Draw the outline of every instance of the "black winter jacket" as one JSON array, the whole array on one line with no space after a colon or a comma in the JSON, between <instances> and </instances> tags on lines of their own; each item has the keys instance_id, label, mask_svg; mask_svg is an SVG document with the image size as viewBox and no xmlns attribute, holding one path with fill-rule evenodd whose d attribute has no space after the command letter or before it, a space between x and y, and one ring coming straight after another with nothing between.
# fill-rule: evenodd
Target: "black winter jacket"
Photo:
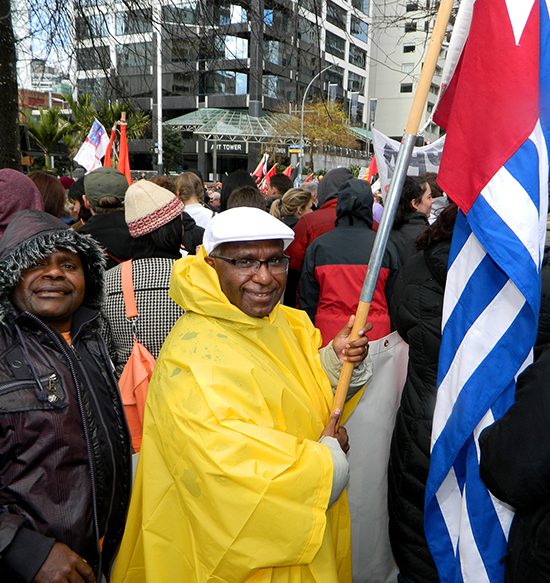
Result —
<instances>
[{"instance_id":1,"label":"black winter jacket","mask_svg":"<svg viewBox=\"0 0 550 583\"><path fill-rule=\"evenodd\" d=\"M0 241L0 582L11 583L32 580L43 563L55 541L63 542L89 562L99 581L101 568L106 573L122 536L130 492L130 441L116 380L103 340L95 328L103 295L103 261L101 251L87 238L77 234L55 218L38 211L24 211L15 217ZM70 347L62 335L30 313L18 313L10 301L11 292L22 271L60 247L80 254L86 275L86 291L83 304L72 317Z\"/></svg>"},{"instance_id":2,"label":"black winter jacket","mask_svg":"<svg viewBox=\"0 0 550 583\"><path fill-rule=\"evenodd\" d=\"M411 212L405 216L403 224L398 228L394 229L390 232L389 239L395 246L402 264L404 265L407 260L417 252L416 245L416 240L429 226L426 215L420 212Z\"/></svg>"},{"instance_id":3,"label":"black winter jacket","mask_svg":"<svg viewBox=\"0 0 550 583\"><path fill-rule=\"evenodd\" d=\"M429 468L431 428L436 396L438 359L441 340L441 324L443 297L450 246L450 241L443 241L415 255L405 264L396 281L391 307L392 323L401 336L409 345L409 360L407 376L392 438L388 476L388 494L390 539L395 560L403 574L417 583L437 583L439 578L424 535L424 497Z\"/></svg>"},{"instance_id":4,"label":"black winter jacket","mask_svg":"<svg viewBox=\"0 0 550 583\"><path fill-rule=\"evenodd\" d=\"M479 440L481 451L480 474L486 486L498 498L516 508L516 512L509 535L505 567L505 583L547 583L550 579L550 392L547 387L550 376L550 346L547 346L538 360L519 376L516 391L516 401L504 416L483 431Z\"/></svg>"}]
</instances>

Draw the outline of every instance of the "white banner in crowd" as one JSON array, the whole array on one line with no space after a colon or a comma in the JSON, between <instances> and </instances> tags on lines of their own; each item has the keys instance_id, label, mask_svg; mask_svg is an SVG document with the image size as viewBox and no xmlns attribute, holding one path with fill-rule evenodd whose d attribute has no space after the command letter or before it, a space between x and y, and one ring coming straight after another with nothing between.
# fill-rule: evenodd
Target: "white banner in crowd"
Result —
<instances>
[{"instance_id":1,"label":"white banner in crowd","mask_svg":"<svg viewBox=\"0 0 550 583\"><path fill-rule=\"evenodd\" d=\"M388 531L387 472L391 439L395 423L395 419L407 373L408 357L408 345L394 332L387 336L369 343L369 353L374 365L373 377L369 380L357 405L344 424L349 434L351 447L348 457L351 470L348 493L351 518L353 583L395 583L398 570L392 555Z\"/></svg>"},{"instance_id":2,"label":"white banner in crowd","mask_svg":"<svg viewBox=\"0 0 550 583\"><path fill-rule=\"evenodd\" d=\"M377 166L380 178L382 196L385 197L393 174L400 145L398 141L391 139L372 127L373 142ZM445 135L431 144L424 146L414 148L411 161L406 174L413 176L417 176L425 172L438 172L445 139Z\"/></svg>"}]
</instances>

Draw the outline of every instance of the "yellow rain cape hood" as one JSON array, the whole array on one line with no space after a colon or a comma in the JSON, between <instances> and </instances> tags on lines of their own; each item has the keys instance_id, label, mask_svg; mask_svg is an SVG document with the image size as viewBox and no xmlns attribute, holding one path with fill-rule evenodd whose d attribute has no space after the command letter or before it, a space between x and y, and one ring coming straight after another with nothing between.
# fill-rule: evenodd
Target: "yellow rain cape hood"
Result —
<instances>
[{"instance_id":1,"label":"yellow rain cape hood","mask_svg":"<svg viewBox=\"0 0 550 583\"><path fill-rule=\"evenodd\" d=\"M164 344L150 384L145 414L143 440L127 525L114 573L113 582L188 583L218 582L237 583L351 583L351 548L348 505L345 493L327 512L332 483L332 457L327 448L317 442L329 419L332 391L316 353L322 340L305 313L278 305L269 316L253 319L228 302L221 290L216 272L204 262L204 251L174 263L170 295L187 313L179 319Z\"/></svg>"}]
</instances>

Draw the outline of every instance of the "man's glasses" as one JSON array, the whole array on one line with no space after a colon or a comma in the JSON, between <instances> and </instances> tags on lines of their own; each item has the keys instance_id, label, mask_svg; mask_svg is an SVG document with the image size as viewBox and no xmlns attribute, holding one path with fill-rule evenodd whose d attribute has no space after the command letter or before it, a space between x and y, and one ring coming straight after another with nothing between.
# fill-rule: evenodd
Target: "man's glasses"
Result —
<instances>
[{"instance_id":1,"label":"man's glasses","mask_svg":"<svg viewBox=\"0 0 550 583\"><path fill-rule=\"evenodd\" d=\"M262 264L265 264L270 273L274 275L284 273L288 270L289 262L289 257L285 255L281 257L275 257L265 261L261 261L256 259L236 259L215 255L209 255L211 257L225 261L234 265L238 272L244 275L252 275L258 272Z\"/></svg>"}]
</instances>

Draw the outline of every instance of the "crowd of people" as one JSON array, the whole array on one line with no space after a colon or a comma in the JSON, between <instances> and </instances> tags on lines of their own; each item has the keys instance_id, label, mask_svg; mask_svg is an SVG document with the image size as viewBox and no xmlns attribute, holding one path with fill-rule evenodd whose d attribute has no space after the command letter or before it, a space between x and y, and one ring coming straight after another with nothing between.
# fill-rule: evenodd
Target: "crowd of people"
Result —
<instances>
[{"instance_id":1,"label":"crowd of people","mask_svg":"<svg viewBox=\"0 0 550 583\"><path fill-rule=\"evenodd\" d=\"M356 341L349 338L382 209L368 182L356 179L348 168L333 168L319 182L294 188L286 175L274 175L265 195L245 170L228 175L219 188L207 190L199 173L185 172L175 180L162 176L129 184L119 171L104 166L75 181L39 171L27 175L5 168L0 174L0 582L96 582L111 578L115 583L164 582L336 583L352 581L350 519L345 490L349 477L347 432L340 424L341 411L330 411L343 362L354 363L347 399L353 397L374 375L368 344L396 330L409 345L409 367L393 435L388 470L389 536L402 583L439 583L439 578L423 532L424 493L430 462L430 434L435 403L443 298L452 235L458 207L440 191L434 174L406 177L368 318ZM547 581L550 570L546 541L534 531L548 520L548 466L545 445L547 399L540 390L549 358L542 347L535 364L520 378L517 406L481 436L481 475L494 495L519 509L510 540L509 581ZM148 389L138 463L133 486L132 443L118 382L138 338L157 362ZM138 317L128 319L123 280L123 266L129 264ZM540 429L530 440L516 440L535 412Z\"/></svg>"}]
</instances>

